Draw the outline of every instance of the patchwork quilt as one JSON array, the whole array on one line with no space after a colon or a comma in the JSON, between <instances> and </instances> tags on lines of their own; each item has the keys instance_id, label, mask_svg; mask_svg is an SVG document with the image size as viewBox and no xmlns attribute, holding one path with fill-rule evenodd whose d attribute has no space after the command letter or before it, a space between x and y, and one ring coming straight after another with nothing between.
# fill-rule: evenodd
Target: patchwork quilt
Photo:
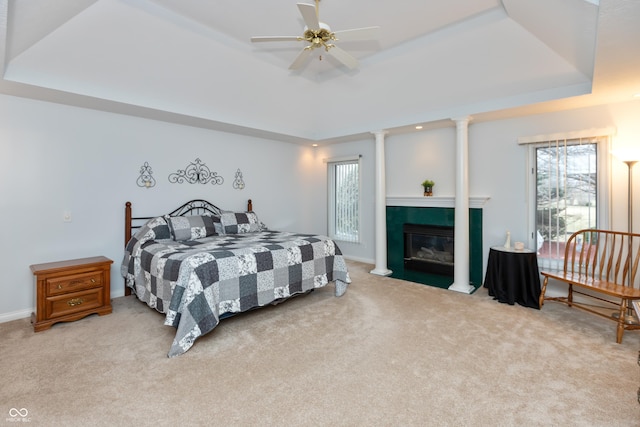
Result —
<instances>
[{"instance_id":1,"label":"patchwork quilt","mask_svg":"<svg viewBox=\"0 0 640 427\"><path fill-rule=\"evenodd\" d=\"M140 299L159 312L166 314L165 324L175 327L177 331L168 355L173 357L187 352L197 338L213 330L223 314L241 312L320 287L335 281L335 296L342 296L351 281L341 251L334 241L325 236L264 230L250 233L218 235L183 241L169 239L160 217L150 221L137 232L127 246L121 268L125 283Z\"/></svg>"}]
</instances>

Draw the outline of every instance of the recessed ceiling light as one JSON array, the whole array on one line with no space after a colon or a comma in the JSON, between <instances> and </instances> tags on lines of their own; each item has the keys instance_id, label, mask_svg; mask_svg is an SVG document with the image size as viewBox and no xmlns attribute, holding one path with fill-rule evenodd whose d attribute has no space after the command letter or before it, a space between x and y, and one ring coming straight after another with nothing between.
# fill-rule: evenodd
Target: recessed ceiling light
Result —
<instances>
[{"instance_id":1,"label":"recessed ceiling light","mask_svg":"<svg viewBox=\"0 0 640 427\"><path fill-rule=\"evenodd\" d=\"M424 127L420 125L419 125L415 127L415 129L420 130Z\"/></svg>"},{"instance_id":2,"label":"recessed ceiling light","mask_svg":"<svg viewBox=\"0 0 640 427\"><path fill-rule=\"evenodd\" d=\"M637 93L633 95L635 98L640 98L640 93Z\"/></svg>"},{"instance_id":3,"label":"recessed ceiling light","mask_svg":"<svg viewBox=\"0 0 640 427\"><path fill-rule=\"evenodd\" d=\"M312 144L312 147L318 147L318 145L319 144L316 143Z\"/></svg>"}]
</instances>

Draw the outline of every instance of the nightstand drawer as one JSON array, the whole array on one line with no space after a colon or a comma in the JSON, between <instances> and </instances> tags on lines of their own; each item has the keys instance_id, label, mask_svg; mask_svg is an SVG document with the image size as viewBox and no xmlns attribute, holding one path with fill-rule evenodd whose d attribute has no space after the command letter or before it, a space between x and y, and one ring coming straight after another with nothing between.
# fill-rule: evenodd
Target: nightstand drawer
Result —
<instances>
[{"instance_id":1,"label":"nightstand drawer","mask_svg":"<svg viewBox=\"0 0 640 427\"><path fill-rule=\"evenodd\" d=\"M46 299L46 314L47 318L53 318L100 307L104 305L103 294L101 287L88 290L51 297Z\"/></svg>"},{"instance_id":2,"label":"nightstand drawer","mask_svg":"<svg viewBox=\"0 0 640 427\"><path fill-rule=\"evenodd\" d=\"M85 273L52 278L47 279L46 291L48 296L51 296L69 293L102 286L103 280L103 275L101 271L93 271Z\"/></svg>"}]
</instances>

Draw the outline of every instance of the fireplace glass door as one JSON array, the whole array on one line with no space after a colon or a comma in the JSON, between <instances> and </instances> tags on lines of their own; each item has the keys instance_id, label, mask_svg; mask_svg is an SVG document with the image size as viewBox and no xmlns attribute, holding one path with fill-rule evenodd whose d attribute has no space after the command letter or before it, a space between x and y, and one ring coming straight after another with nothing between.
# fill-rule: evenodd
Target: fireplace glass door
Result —
<instances>
[{"instance_id":1,"label":"fireplace glass door","mask_svg":"<svg viewBox=\"0 0 640 427\"><path fill-rule=\"evenodd\" d=\"M434 274L453 277L454 273L454 227L439 226L412 224L404 224L403 228L405 247L404 259L405 269Z\"/></svg>"}]
</instances>

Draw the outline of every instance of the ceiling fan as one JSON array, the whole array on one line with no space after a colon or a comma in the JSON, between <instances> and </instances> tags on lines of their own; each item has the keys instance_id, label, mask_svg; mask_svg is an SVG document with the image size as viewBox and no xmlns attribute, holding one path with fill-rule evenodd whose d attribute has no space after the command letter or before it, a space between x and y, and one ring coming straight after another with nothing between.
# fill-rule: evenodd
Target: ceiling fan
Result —
<instances>
[{"instance_id":1,"label":"ceiling fan","mask_svg":"<svg viewBox=\"0 0 640 427\"><path fill-rule=\"evenodd\" d=\"M332 32L330 27L323 22L319 22L319 0L315 0L315 5L303 3L297 3L299 10L306 25L302 36L261 36L251 37L251 42L296 41L305 41L309 43L299 54L292 64L290 65L289 69L294 70L301 67L313 50L317 48L324 48L325 51L347 67L353 69L357 67L358 61L351 55L331 42L341 40L342 41L365 40L375 38L380 27L376 26Z\"/></svg>"}]
</instances>

